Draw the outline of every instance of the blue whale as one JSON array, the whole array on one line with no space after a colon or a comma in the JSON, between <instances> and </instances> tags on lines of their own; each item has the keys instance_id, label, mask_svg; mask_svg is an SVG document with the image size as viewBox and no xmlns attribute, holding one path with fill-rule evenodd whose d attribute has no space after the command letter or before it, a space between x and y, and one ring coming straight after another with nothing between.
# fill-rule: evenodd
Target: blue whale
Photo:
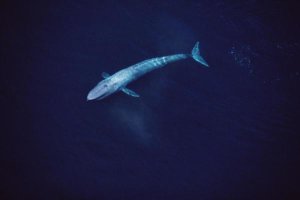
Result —
<instances>
[{"instance_id":1,"label":"blue whale","mask_svg":"<svg viewBox=\"0 0 300 200\"><path fill-rule=\"evenodd\" d=\"M202 64L203 66L207 67L209 66L205 60L200 56L199 49L199 42L197 42L192 50L191 54L178 54L160 57L145 60L134 65L128 67L119 71L112 75L105 72L102 73L103 80L98 83L87 95L87 100L100 100L118 91L121 91L133 97L140 97L137 93L131 90L126 87L129 83L137 79L143 75L151 71L164 66L170 63L180 60L186 59L191 57L196 61Z\"/></svg>"}]
</instances>

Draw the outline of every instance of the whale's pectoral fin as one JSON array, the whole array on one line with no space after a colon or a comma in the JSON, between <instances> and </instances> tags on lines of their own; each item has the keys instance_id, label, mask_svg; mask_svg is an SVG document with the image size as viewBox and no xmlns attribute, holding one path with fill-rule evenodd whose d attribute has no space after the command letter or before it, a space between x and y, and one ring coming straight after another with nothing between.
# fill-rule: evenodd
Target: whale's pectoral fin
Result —
<instances>
[{"instance_id":1,"label":"whale's pectoral fin","mask_svg":"<svg viewBox=\"0 0 300 200\"><path fill-rule=\"evenodd\" d=\"M105 72L101 72L103 73L101 74L104 79L106 79L107 78L111 76L107 73Z\"/></svg>"},{"instance_id":2,"label":"whale's pectoral fin","mask_svg":"<svg viewBox=\"0 0 300 200\"><path fill-rule=\"evenodd\" d=\"M132 96L133 97L140 97L140 95L129 89L124 87L124 88L121 89L122 91L128 95Z\"/></svg>"}]
</instances>

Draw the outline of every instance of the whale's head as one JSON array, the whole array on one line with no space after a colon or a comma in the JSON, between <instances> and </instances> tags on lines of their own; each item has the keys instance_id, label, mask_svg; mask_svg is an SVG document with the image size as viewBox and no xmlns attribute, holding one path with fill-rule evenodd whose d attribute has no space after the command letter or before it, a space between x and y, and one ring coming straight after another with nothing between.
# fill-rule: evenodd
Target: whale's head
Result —
<instances>
[{"instance_id":1,"label":"whale's head","mask_svg":"<svg viewBox=\"0 0 300 200\"><path fill-rule=\"evenodd\" d=\"M95 99L99 100L104 98L110 95L116 91L117 90L114 86L109 80L110 79L106 79L100 82L88 93L87 98L88 102L90 100L95 100Z\"/></svg>"}]
</instances>

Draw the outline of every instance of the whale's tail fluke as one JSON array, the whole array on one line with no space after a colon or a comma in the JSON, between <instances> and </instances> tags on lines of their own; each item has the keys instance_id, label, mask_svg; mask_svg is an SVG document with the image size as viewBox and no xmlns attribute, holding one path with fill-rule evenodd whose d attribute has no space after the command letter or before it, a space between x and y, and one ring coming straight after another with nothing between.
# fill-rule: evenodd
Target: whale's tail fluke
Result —
<instances>
[{"instance_id":1,"label":"whale's tail fluke","mask_svg":"<svg viewBox=\"0 0 300 200\"><path fill-rule=\"evenodd\" d=\"M199 47L199 42L196 42L196 43L193 49L192 50L191 55L194 60L198 62L207 67L209 67L209 65L208 64L200 54Z\"/></svg>"}]
</instances>

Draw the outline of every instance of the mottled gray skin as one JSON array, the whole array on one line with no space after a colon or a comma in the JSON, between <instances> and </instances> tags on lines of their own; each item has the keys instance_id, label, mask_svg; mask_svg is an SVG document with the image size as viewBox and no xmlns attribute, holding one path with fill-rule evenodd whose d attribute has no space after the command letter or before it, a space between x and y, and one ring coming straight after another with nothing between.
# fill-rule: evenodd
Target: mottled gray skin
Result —
<instances>
[{"instance_id":1,"label":"mottled gray skin","mask_svg":"<svg viewBox=\"0 0 300 200\"><path fill-rule=\"evenodd\" d=\"M147 73L151 71L162 67L170 63L174 62L191 57L190 55L186 54L178 54L174 55L166 56L155 58L149 59L136 64L121 70L107 78L98 83L89 93L86 100L91 100L96 99L100 100L124 88L131 82L137 79Z\"/></svg>"}]
</instances>

